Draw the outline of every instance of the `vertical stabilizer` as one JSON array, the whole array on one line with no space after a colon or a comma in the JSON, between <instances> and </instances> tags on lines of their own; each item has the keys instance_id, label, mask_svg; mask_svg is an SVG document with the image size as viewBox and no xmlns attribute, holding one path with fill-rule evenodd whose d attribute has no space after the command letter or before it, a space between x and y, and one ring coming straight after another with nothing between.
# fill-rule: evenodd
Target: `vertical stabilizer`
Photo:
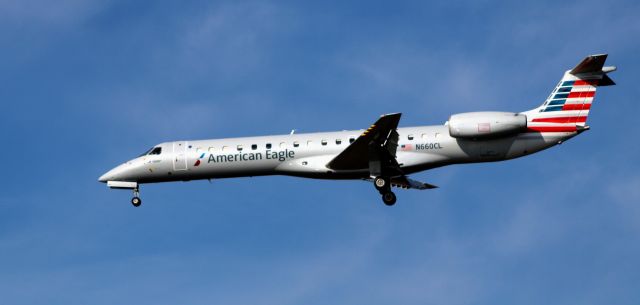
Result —
<instances>
[{"instance_id":1,"label":"vertical stabilizer","mask_svg":"<svg viewBox=\"0 0 640 305\"><path fill-rule=\"evenodd\" d=\"M530 131L545 132L573 132L587 129L586 122L596 91L597 87L615 85L615 84L606 74L615 71L616 67L605 67L604 64L608 54L601 54L588 56L574 68L566 72L561 80L544 103L536 109L526 112L528 120L528 128Z\"/></svg>"}]
</instances>

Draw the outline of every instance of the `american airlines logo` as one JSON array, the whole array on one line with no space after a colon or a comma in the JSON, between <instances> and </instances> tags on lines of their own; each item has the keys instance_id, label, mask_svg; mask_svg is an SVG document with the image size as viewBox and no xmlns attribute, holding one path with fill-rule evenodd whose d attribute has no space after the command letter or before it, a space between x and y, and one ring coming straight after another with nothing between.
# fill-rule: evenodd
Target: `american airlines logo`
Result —
<instances>
[{"instance_id":1,"label":"american airlines logo","mask_svg":"<svg viewBox=\"0 0 640 305\"><path fill-rule=\"evenodd\" d=\"M196 161L194 165L195 166L199 166L201 163L201 159L204 158L205 154L206 153L202 153Z\"/></svg>"}]
</instances>

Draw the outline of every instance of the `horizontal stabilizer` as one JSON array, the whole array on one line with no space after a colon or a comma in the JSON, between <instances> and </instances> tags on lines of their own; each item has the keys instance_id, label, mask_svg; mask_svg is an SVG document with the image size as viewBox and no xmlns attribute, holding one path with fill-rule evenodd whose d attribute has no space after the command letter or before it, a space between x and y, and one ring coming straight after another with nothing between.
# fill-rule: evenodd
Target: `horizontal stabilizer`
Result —
<instances>
[{"instance_id":1,"label":"horizontal stabilizer","mask_svg":"<svg viewBox=\"0 0 640 305\"><path fill-rule=\"evenodd\" d=\"M598 84L598 86L608 86L615 85L615 83L609 76L605 74Z\"/></svg>"},{"instance_id":2,"label":"horizontal stabilizer","mask_svg":"<svg viewBox=\"0 0 640 305\"><path fill-rule=\"evenodd\" d=\"M569 72L572 74L593 73L601 72L608 55L606 54L600 54L596 55L591 55L587 57Z\"/></svg>"}]
</instances>

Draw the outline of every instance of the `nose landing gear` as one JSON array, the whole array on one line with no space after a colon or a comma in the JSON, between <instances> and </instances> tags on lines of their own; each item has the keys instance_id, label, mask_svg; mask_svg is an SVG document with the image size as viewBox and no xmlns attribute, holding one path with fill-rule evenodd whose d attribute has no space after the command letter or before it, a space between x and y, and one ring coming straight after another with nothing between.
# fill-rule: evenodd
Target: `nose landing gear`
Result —
<instances>
[{"instance_id":1,"label":"nose landing gear","mask_svg":"<svg viewBox=\"0 0 640 305\"><path fill-rule=\"evenodd\" d=\"M134 197L131 200L131 202L134 207L138 207L140 206L142 202L140 198L139 197L139 188L137 187L133 189L133 193Z\"/></svg>"}]
</instances>

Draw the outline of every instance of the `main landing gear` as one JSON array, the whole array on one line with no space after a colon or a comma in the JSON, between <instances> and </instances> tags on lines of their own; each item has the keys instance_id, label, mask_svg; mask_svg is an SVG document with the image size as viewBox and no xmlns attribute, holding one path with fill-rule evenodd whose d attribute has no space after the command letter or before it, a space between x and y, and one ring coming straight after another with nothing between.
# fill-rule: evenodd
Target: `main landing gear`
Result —
<instances>
[{"instance_id":1,"label":"main landing gear","mask_svg":"<svg viewBox=\"0 0 640 305\"><path fill-rule=\"evenodd\" d=\"M139 197L139 188L137 187L133 189L133 193L134 197L131 200L131 202L134 207L138 207L140 206L142 202L140 198Z\"/></svg>"},{"instance_id":2,"label":"main landing gear","mask_svg":"<svg viewBox=\"0 0 640 305\"><path fill-rule=\"evenodd\" d=\"M389 206L393 206L396 202L396 194L391 191L389 191L382 194L382 199L385 205Z\"/></svg>"},{"instance_id":3,"label":"main landing gear","mask_svg":"<svg viewBox=\"0 0 640 305\"><path fill-rule=\"evenodd\" d=\"M395 204L397 199L395 194L391 191L390 179L387 177L379 177L381 176L374 178L374 184L375 188L379 191L382 196L382 199L385 205L390 206L394 205Z\"/></svg>"}]
</instances>

